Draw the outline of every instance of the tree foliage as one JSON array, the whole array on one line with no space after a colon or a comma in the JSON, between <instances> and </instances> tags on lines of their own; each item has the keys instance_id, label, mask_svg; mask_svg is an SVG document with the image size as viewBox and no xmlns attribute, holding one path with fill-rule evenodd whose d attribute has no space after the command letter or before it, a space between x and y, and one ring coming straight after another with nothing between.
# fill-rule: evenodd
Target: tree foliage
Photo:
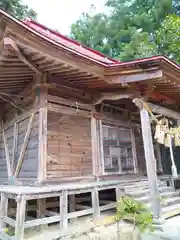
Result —
<instances>
[{"instance_id":1,"label":"tree foliage","mask_svg":"<svg viewBox=\"0 0 180 240\"><path fill-rule=\"evenodd\" d=\"M161 27L157 32L156 36L156 40L158 44L159 52L160 52L165 55L166 55L180 63L180 51L179 53L180 45L180 17L179 17L175 15L170 15L165 19Z\"/></svg>"},{"instance_id":2,"label":"tree foliage","mask_svg":"<svg viewBox=\"0 0 180 240\"><path fill-rule=\"evenodd\" d=\"M18 18L19 19L23 19L27 17L31 17L31 18L35 19L37 15L35 11L27 6L28 5L23 4L21 0L0 0L0 8L12 15Z\"/></svg>"},{"instance_id":3,"label":"tree foliage","mask_svg":"<svg viewBox=\"0 0 180 240\"><path fill-rule=\"evenodd\" d=\"M80 17L80 19L71 26L71 37L90 47L94 48L110 56L123 60L130 60L135 58L146 57L158 54L165 54L170 57L170 48L166 49L167 43L160 42L162 46L158 46L160 39L163 41L162 35L165 34L170 24L173 24L173 29L178 25L174 22L179 19L180 11L180 2L177 0L135 0L131 1L123 0L107 0L105 5L107 9L107 14L103 13L93 14L93 12L85 13ZM172 58L178 61L177 56L173 51ZM172 15L171 20L167 20L169 15ZM175 34L175 30L171 33ZM171 22L173 17L173 23ZM176 40L180 42L176 37Z\"/></svg>"}]
</instances>

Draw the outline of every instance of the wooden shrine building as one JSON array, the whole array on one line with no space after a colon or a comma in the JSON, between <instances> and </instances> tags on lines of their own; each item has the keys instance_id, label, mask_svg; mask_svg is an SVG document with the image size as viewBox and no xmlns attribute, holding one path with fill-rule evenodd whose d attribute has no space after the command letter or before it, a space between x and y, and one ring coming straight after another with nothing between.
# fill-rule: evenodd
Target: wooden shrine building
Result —
<instances>
[{"instance_id":1,"label":"wooden shrine building","mask_svg":"<svg viewBox=\"0 0 180 240\"><path fill-rule=\"evenodd\" d=\"M0 15L0 104L1 108L0 163L0 186L1 196L0 229L7 223L15 228L15 239L23 239L23 230L26 228L60 221L60 229L65 230L69 219L87 214L92 214L97 219L101 211L115 207L116 202L100 205L99 191L115 189L117 200L124 191L123 186L128 183L151 177L149 184L150 190L158 195L157 178L157 173L161 173L161 178L171 179L171 173L165 173L162 159L160 146L153 140L148 112L144 105L148 105L154 114L168 117L175 120L179 125L180 115L180 68L177 64L162 56L155 57L127 62L121 62L107 57L102 54L41 25L33 20L19 21L1 10ZM76 194L81 194L91 192L92 206L79 211L71 210ZM38 219L26 221L25 216L27 201L37 200ZM47 211L44 199L60 197L60 213ZM8 199L15 199L17 203L16 221L10 217ZM153 212L159 220L160 216L159 198L154 199L152 194ZM2 231L3 239L11 239ZM47 217L41 219L42 215Z\"/></svg>"}]
</instances>

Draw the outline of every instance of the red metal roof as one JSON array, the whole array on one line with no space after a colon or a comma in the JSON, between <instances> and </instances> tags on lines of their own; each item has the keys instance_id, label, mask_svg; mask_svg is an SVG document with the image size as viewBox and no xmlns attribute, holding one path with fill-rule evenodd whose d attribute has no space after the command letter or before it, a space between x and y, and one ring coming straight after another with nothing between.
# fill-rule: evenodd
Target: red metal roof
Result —
<instances>
[{"instance_id":1,"label":"red metal roof","mask_svg":"<svg viewBox=\"0 0 180 240\"><path fill-rule=\"evenodd\" d=\"M76 41L64 36L63 35L40 24L33 20L29 19L28 19L24 21L20 21L17 19L13 17L1 9L0 10L0 14L1 14L9 20L15 23L31 32L36 35L43 40L51 43L56 46L59 46L78 56L82 57L98 64L103 67L116 71L116 68L120 67L121 68L127 66L131 67L139 63L158 62L163 61L169 64L179 70L180 70L180 65L177 64L171 60L163 56L156 56L148 58L137 59L132 61L125 62L121 62L117 60L108 57L101 53L97 51L80 44Z\"/></svg>"},{"instance_id":2,"label":"red metal roof","mask_svg":"<svg viewBox=\"0 0 180 240\"><path fill-rule=\"evenodd\" d=\"M121 62L105 55L78 42L59 33L35 21L29 18L23 21L23 23L24 23L29 27L37 32L41 33L42 34L46 37L59 43L77 52L78 53L88 57L102 63L107 64L107 67L125 66L129 65L151 61L158 61L163 60L169 63L175 67L179 69L180 67L180 66L171 60L163 56L155 56L147 58L138 59L126 62Z\"/></svg>"},{"instance_id":3,"label":"red metal roof","mask_svg":"<svg viewBox=\"0 0 180 240\"><path fill-rule=\"evenodd\" d=\"M84 45L80 44L80 43L61 34L33 20L28 18L29 19L24 20L23 22L31 28L44 35L49 38L74 50L77 51L77 52L90 57L98 61L109 64L118 63L119 63L119 61L106 56L106 55L103 54Z\"/></svg>"}]
</instances>

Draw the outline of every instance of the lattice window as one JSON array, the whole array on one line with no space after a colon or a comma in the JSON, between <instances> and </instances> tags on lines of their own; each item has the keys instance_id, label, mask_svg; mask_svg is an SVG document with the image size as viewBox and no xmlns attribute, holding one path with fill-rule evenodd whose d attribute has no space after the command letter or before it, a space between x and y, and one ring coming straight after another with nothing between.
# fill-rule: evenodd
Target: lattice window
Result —
<instances>
[{"instance_id":1,"label":"lattice window","mask_svg":"<svg viewBox=\"0 0 180 240\"><path fill-rule=\"evenodd\" d=\"M118 173L123 173L134 172L134 164L132 150L131 137L130 128L128 127L119 127L103 123L102 130L103 139L102 137L103 145L103 150L104 170L105 172Z\"/></svg>"}]
</instances>

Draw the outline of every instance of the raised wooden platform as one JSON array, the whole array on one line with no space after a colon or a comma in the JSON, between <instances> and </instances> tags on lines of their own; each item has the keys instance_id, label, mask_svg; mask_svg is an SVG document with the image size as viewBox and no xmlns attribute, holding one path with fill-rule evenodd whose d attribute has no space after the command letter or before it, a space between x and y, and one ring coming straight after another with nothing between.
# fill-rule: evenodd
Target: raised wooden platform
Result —
<instances>
[{"instance_id":1,"label":"raised wooden platform","mask_svg":"<svg viewBox=\"0 0 180 240\"><path fill-rule=\"evenodd\" d=\"M68 224L68 220L82 216L93 214L93 219L98 220L100 216L100 212L103 211L117 207L116 206L116 200L120 198L124 194L123 189L122 183L117 180L113 181L98 181L82 183L73 183L53 185L39 186L18 186L2 185L0 186L1 196L0 223L0 229L2 230L7 224L11 226L15 229L14 237L10 237L3 231L1 231L0 236L4 239L23 239L24 229L47 224L60 222L60 231L66 229ZM84 210L76 211L75 208L75 195L84 193L89 193L91 196L91 206L80 206ZM38 219L35 219L26 221L25 217L27 210L27 202L30 200L37 200L37 215ZM114 202L106 201L103 202L103 205L100 205L99 198L99 191L105 190L113 188L116 194L116 199ZM49 211L46 207L46 199L53 197L59 197L59 212ZM8 199L14 199L17 203L16 211L16 215L15 219L12 217L8 216ZM63 233L61 231L60 235Z\"/></svg>"},{"instance_id":2,"label":"raised wooden platform","mask_svg":"<svg viewBox=\"0 0 180 240\"><path fill-rule=\"evenodd\" d=\"M50 224L59 222L60 236L62 236L62 232L67 228L69 219L70 220L78 217L92 214L94 221L98 220L102 211L105 211L116 207L116 202L121 196L125 194L124 187L130 185L135 182L139 182L147 184L147 177L140 177L135 179L118 180L92 181L84 181L77 183L70 183L56 184L37 186L26 186L4 185L0 185L1 198L0 219L0 238L7 239L23 239L24 229L26 229L42 225ZM105 190L114 191L115 199L112 201L104 199L100 199L100 193ZM12 237L8 236L2 229L8 225L14 228L14 236ZM27 216L28 211L34 211L37 213L36 218L29 220ZM14 201L15 206L14 211L15 216L9 212L10 207L12 210L10 199ZM166 181L171 181L175 180L168 176L161 177ZM32 205L28 203L34 199L36 204ZM53 204L49 203L49 199L53 199ZM90 204L86 204L87 200L92 202ZM52 210L54 205L56 211Z\"/></svg>"}]
</instances>

